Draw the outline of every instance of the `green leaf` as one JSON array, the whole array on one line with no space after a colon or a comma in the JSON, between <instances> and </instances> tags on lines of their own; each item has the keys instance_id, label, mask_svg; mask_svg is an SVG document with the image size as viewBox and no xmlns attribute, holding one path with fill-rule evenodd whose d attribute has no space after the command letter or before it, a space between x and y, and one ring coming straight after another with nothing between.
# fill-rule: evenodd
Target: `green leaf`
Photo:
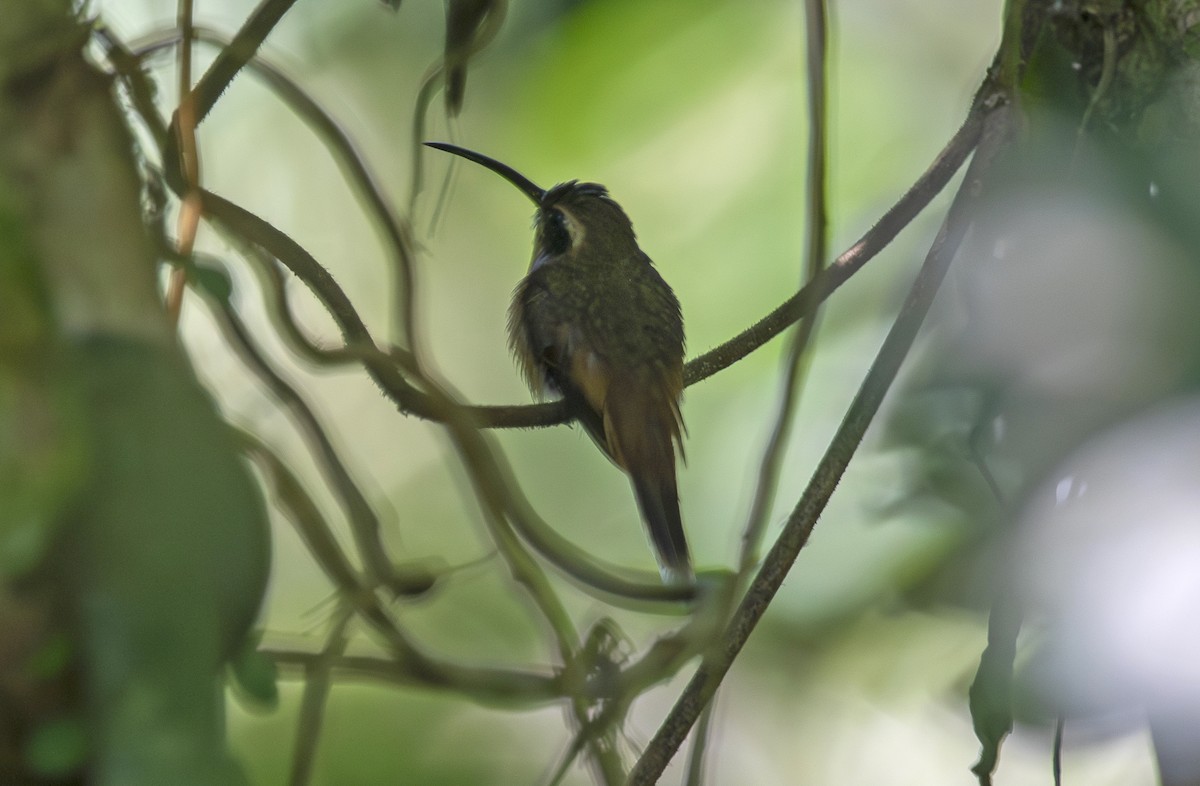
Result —
<instances>
[{"instance_id":1,"label":"green leaf","mask_svg":"<svg viewBox=\"0 0 1200 786\"><path fill-rule=\"evenodd\" d=\"M257 650L261 635L248 636L246 645L242 650L230 663L230 673L232 677L232 685L235 689L234 695L241 699L243 707L250 710L270 711L277 708L279 700L277 665L269 657Z\"/></svg>"},{"instance_id":2,"label":"green leaf","mask_svg":"<svg viewBox=\"0 0 1200 786\"><path fill-rule=\"evenodd\" d=\"M79 717L67 717L46 722L35 731L26 745L25 762L31 771L47 778L61 778L77 770L84 764L88 751L86 727Z\"/></svg>"},{"instance_id":3,"label":"green leaf","mask_svg":"<svg viewBox=\"0 0 1200 786\"><path fill-rule=\"evenodd\" d=\"M78 348L75 367L84 385L94 469L65 551L64 577L73 600L81 662L87 686L89 729L100 771L93 774L96 782L138 786L225 786L242 780L225 750L223 692L219 689L224 664L239 648L262 600L269 557L266 514L260 494L233 445L229 430L173 345L158 346L112 337L94 337Z\"/></svg>"},{"instance_id":4,"label":"green leaf","mask_svg":"<svg viewBox=\"0 0 1200 786\"><path fill-rule=\"evenodd\" d=\"M222 303L228 303L233 293L233 283L226 269L220 265L201 261L197 261L190 271L193 282L216 300Z\"/></svg>"}]
</instances>

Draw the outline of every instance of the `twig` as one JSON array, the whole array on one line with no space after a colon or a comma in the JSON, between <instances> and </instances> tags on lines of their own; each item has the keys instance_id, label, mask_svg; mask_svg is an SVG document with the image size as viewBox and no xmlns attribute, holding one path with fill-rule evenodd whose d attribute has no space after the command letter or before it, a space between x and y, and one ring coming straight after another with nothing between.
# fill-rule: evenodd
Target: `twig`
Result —
<instances>
[{"instance_id":1,"label":"twig","mask_svg":"<svg viewBox=\"0 0 1200 786\"><path fill-rule=\"evenodd\" d=\"M177 0L178 35L182 43L178 51L179 106L177 112L178 123L175 127L183 172L184 188L177 224L179 254L184 258L190 258L193 252L201 214L198 196L200 179L199 156L196 134L197 117L194 96L191 91L193 7L192 0ZM166 310L173 324L178 324L187 277L186 267L176 267L170 273L165 300Z\"/></svg>"},{"instance_id":2,"label":"twig","mask_svg":"<svg viewBox=\"0 0 1200 786\"><path fill-rule=\"evenodd\" d=\"M411 167L408 206L409 216L415 216L418 197L423 188L423 160L425 132L429 107L439 88L447 85L446 75L449 65L444 54L425 73L415 100L411 129L412 133L410 163ZM465 69L468 61L492 43L500 30L507 11L507 0L500 2L490 2L481 25L470 25L473 34L470 41L459 55L461 59L459 67ZM449 3L447 17L447 43L451 37L451 20L454 3ZM451 117L458 112L447 111L447 116ZM454 168L456 159L451 159L450 167ZM452 109L448 100L447 109Z\"/></svg>"},{"instance_id":3,"label":"twig","mask_svg":"<svg viewBox=\"0 0 1200 786\"><path fill-rule=\"evenodd\" d=\"M1064 717L1061 713L1057 719L1055 725L1055 731L1053 741L1052 764L1052 773L1054 786L1061 786L1062 780L1062 758L1065 721Z\"/></svg>"},{"instance_id":4,"label":"twig","mask_svg":"<svg viewBox=\"0 0 1200 786\"><path fill-rule=\"evenodd\" d=\"M805 277L810 284L822 274L827 245L826 122L826 12L824 0L806 0L807 70L809 125L807 184L807 237L804 263ZM816 327L816 307L806 303L805 310L813 312L809 318L800 322L784 362L784 377L777 415L761 461L754 494L743 535L738 572L747 577L758 561L783 457L785 440L791 429L802 383L806 352Z\"/></svg>"},{"instance_id":5,"label":"twig","mask_svg":"<svg viewBox=\"0 0 1200 786\"><path fill-rule=\"evenodd\" d=\"M535 672L489 667L471 667L437 663L437 669L418 670L401 658L393 659L364 656L342 656L330 663L332 677L339 682L364 681L383 682L402 687L420 687L450 690L483 705L497 705L505 708L545 706L559 701L563 694L558 676ZM308 669L320 661L322 654L269 645L260 647L260 651L281 666Z\"/></svg>"},{"instance_id":6,"label":"twig","mask_svg":"<svg viewBox=\"0 0 1200 786\"><path fill-rule=\"evenodd\" d=\"M737 336L690 361L685 368L685 385L694 384L726 368L768 342L794 322L808 315L809 310L822 302L893 240L932 200L949 182L978 142L982 127L982 118L973 111L927 169L894 205L855 243L827 267L823 275L803 288L766 316Z\"/></svg>"},{"instance_id":7,"label":"twig","mask_svg":"<svg viewBox=\"0 0 1200 786\"><path fill-rule=\"evenodd\" d=\"M301 482L275 453L255 436L241 429L233 429L240 448L257 466L276 504L291 523L319 567L333 585L343 592L353 592L366 584L346 556L327 522Z\"/></svg>"},{"instance_id":8,"label":"twig","mask_svg":"<svg viewBox=\"0 0 1200 786\"><path fill-rule=\"evenodd\" d=\"M141 59L130 50L107 25L98 22L95 29L97 35L104 43L106 55L119 79L126 87L134 110L146 125L155 143L160 150L166 146L167 127L159 115L155 100L154 89L150 81L141 69Z\"/></svg>"},{"instance_id":9,"label":"twig","mask_svg":"<svg viewBox=\"0 0 1200 786\"><path fill-rule=\"evenodd\" d=\"M690 748L688 761L683 783L687 786L703 786L705 769L705 755L712 730L712 723L717 704L716 696L706 705L692 734L692 743Z\"/></svg>"},{"instance_id":10,"label":"twig","mask_svg":"<svg viewBox=\"0 0 1200 786\"><path fill-rule=\"evenodd\" d=\"M353 616L350 608L346 606L338 611L334 618L324 647L315 663L306 668L304 684L292 755L292 765L288 781L289 786L304 786L310 782L320 739L320 733L332 681L331 676L333 665L337 659L344 655L348 640L346 629Z\"/></svg>"},{"instance_id":11,"label":"twig","mask_svg":"<svg viewBox=\"0 0 1200 786\"><path fill-rule=\"evenodd\" d=\"M267 36L297 0L263 0L234 37L228 46L223 49L193 89L196 99L196 125L200 124L207 116L220 96L237 74L254 56Z\"/></svg>"},{"instance_id":12,"label":"twig","mask_svg":"<svg viewBox=\"0 0 1200 786\"><path fill-rule=\"evenodd\" d=\"M1105 97L1112 84L1115 75L1118 56L1116 35L1111 22L1105 24L1102 34L1103 50L1102 67L1100 77L1077 127L1074 148L1072 152L1072 170L1077 166L1081 153L1083 141L1092 117L1101 100Z\"/></svg>"}]
</instances>

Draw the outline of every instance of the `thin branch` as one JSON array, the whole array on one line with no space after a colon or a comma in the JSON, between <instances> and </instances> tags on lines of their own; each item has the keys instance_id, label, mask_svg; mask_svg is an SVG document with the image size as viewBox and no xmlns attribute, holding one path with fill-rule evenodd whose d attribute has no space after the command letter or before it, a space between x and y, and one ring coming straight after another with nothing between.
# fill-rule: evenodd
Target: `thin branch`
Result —
<instances>
[{"instance_id":1,"label":"thin branch","mask_svg":"<svg viewBox=\"0 0 1200 786\"><path fill-rule=\"evenodd\" d=\"M103 43L106 55L121 83L125 86L134 110L149 130L156 145L160 150L166 146L167 128L159 114L155 101L155 89L150 80L142 70L141 58L135 54L118 38L113 30L105 24L98 22L95 28L96 33Z\"/></svg>"},{"instance_id":2,"label":"thin branch","mask_svg":"<svg viewBox=\"0 0 1200 786\"><path fill-rule=\"evenodd\" d=\"M542 673L489 667L469 667L440 664L436 671L416 671L405 660L363 656L341 656L331 663L331 677L339 682L363 681L382 682L402 687L420 687L450 690L482 705L497 705L505 708L545 706L559 701L563 695L558 677ZM261 646L260 651L281 666L308 669L316 665L322 657L321 653L306 652L278 646Z\"/></svg>"},{"instance_id":3,"label":"thin branch","mask_svg":"<svg viewBox=\"0 0 1200 786\"><path fill-rule=\"evenodd\" d=\"M249 211L205 189L202 193L205 214L244 243L258 247L286 267L309 288L330 314L342 334L347 349L363 355L374 355L378 362L374 366L376 381L402 409L412 400L426 401L424 395L405 380L395 363L379 350L368 329L344 291L328 271L306 250L287 235Z\"/></svg>"},{"instance_id":4,"label":"thin branch","mask_svg":"<svg viewBox=\"0 0 1200 786\"><path fill-rule=\"evenodd\" d=\"M982 144L897 318L852 403L840 427L779 537L766 559L718 645L703 662L629 775L631 786L649 786L657 780L709 701L777 592L833 492L914 341L935 294L968 228L970 212L980 195L983 178L1010 133L1010 115L1006 104L985 110L984 105L994 103L995 96L976 102L971 114L982 113L985 125Z\"/></svg>"},{"instance_id":5,"label":"thin branch","mask_svg":"<svg viewBox=\"0 0 1200 786\"><path fill-rule=\"evenodd\" d=\"M453 37L460 37L467 32L472 33L469 41L458 41L457 64L448 64L445 53L426 71L414 102L414 111L411 126L410 185L409 189L408 210L410 216L415 216L418 197L423 189L423 154L427 151L421 143L427 138L425 133L429 108L439 88L446 86L448 65L454 68L465 69L469 60L492 43L501 29L507 10L507 0L497 2L475 3L467 5L484 13L482 24L470 22L457 32L451 30L452 26L463 21L455 18L454 2L447 3L447 54ZM452 111L449 91L447 91L447 118L457 115L457 110ZM450 167L454 167L456 159L451 159Z\"/></svg>"},{"instance_id":6,"label":"thin branch","mask_svg":"<svg viewBox=\"0 0 1200 786\"><path fill-rule=\"evenodd\" d=\"M726 368L766 343L796 321L808 315L809 310L822 302L893 240L932 200L947 185L978 143L982 127L981 117L973 111L927 169L894 205L855 243L830 264L819 278L803 288L766 316L737 336L690 361L685 368L685 385L694 384Z\"/></svg>"},{"instance_id":7,"label":"thin branch","mask_svg":"<svg viewBox=\"0 0 1200 786\"><path fill-rule=\"evenodd\" d=\"M343 592L352 591L366 584L341 548L330 526L300 481L280 458L264 443L255 436L241 429L233 429L240 448L252 461L260 472L273 500L293 526L318 566L333 585Z\"/></svg>"},{"instance_id":8,"label":"thin branch","mask_svg":"<svg viewBox=\"0 0 1200 786\"><path fill-rule=\"evenodd\" d=\"M250 269L256 276L263 298L264 312L272 326L288 348L299 357L319 367L332 368L361 363L365 354L373 350L353 345L320 346L309 337L294 314L287 289L288 277L278 260L258 245L241 242L237 242L240 251L248 258ZM236 242L242 240L239 236L230 238Z\"/></svg>"},{"instance_id":9,"label":"thin branch","mask_svg":"<svg viewBox=\"0 0 1200 786\"><path fill-rule=\"evenodd\" d=\"M190 258L193 252L201 214L198 198L200 178L199 154L195 131L197 123L194 96L191 91L192 57L193 0L178 0L177 7L178 35L182 43L178 51L179 106L177 111L178 123L175 127L183 172L184 192L177 222L179 254L185 258ZM178 323L187 276L186 267L176 267L170 273L165 300L166 310L173 325Z\"/></svg>"},{"instance_id":10,"label":"thin branch","mask_svg":"<svg viewBox=\"0 0 1200 786\"><path fill-rule=\"evenodd\" d=\"M193 90L196 97L196 125L201 124L235 76L250 62L268 35L297 0L263 0L227 46L221 52L198 82Z\"/></svg>"},{"instance_id":11,"label":"thin branch","mask_svg":"<svg viewBox=\"0 0 1200 786\"><path fill-rule=\"evenodd\" d=\"M826 50L827 36L825 0L806 0L807 66L809 133L807 174L807 236L804 266L807 283L815 281L823 271L827 242ZM762 458L754 495L743 536L738 571L744 577L757 565L782 462L785 454L784 445L794 419L808 357L807 351L817 324L817 308L806 302L805 311L812 310L812 316L800 322L784 362L784 378L777 415Z\"/></svg>"},{"instance_id":12,"label":"thin branch","mask_svg":"<svg viewBox=\"0 0 1200 786\"><path fill-rule=\"evenodd\" d=\"M1052 773L1054 786L1061 786L1062 782L1062 761L1063 743L1065 724L1065 718L1061 713L1057 719L1055 725L1055 731L1053 740L1052 763Z\"/></svg>"},{"instance_id":13,"label":"thin branch","mask_svg":"<svg viewBox=\"0 0 1200 786\"><path fill-rule=\"evenodd\" d=\"M709 742L712 731L712 723L717 704L717 700L715 696L704 709L692 734L692 743L690 748L688 761L683 783L687 786L703 786L705 771L705 755L709 747Z\"/></svg>"},{"instance_id":14,"label":"thin branch","mask_svg":"<svg viewBox=\"0 0 1200 786\"><path fill-rule=\"evenodd\" d=\"M315 663L305 669L305 678L292 755L292 764L288 781L289 786L306 786L311 779L320 740L320 734L332 682L331 675L334 662L344 654L348 641L346 630L353 617L351 609L347 606L337 611L325 644Z\"/></svg>"}]
</instances>

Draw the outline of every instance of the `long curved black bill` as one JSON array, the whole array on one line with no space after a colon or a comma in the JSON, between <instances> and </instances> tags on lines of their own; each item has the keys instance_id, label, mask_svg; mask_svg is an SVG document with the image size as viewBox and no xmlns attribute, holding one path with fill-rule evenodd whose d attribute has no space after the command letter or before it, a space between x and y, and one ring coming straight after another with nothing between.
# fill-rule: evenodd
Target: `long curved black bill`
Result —
<instances>
[{"instance_id":1,"label":"long curved black bill","mask_svg":"<svg viewBox=\"0 0 1200 786\"><path fill-rule=\"evenodd\" d=\"M546 192L523 175L511 167L487 156L463 147L447 143L426 141L423 145L460 156L491 170L503 177L527 195L536 204L540 204Z\"/></svg>"}]
</instances>

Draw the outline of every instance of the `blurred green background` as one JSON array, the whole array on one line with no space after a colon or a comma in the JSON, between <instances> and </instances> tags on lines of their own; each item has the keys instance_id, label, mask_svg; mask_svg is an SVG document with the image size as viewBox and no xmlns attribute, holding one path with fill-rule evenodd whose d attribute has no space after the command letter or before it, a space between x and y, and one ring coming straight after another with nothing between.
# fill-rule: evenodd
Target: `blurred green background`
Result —
<instances>
[{"instance_id":1,"label":"blurred green background","mask_svg":"<svg viewBox=\"0 0 1200 786\"><path fill-rule=\"evenodd\" d=\"M795 289L801 273L805 121L803 14L797 2L688 0L513 1L499 39L473 62L455 140L513 165L542 186L577 177L604 183L633 219L640 241L683 303L690 357L726 339L765 314ZM977 751L964 696L984 642L984 615L958 607L910 608L901 598L964 539L960 523L949 509L900 507L914 467L904 452L881 448L877 428L872 430L795 569L721 691L712 748L713 784L964 784ZM1001 0L855 0L832 4L830 248L848 246L915 179L958 126L999 38ZM517 403L529 400L504 344L508 295L527 267L531 241L529 202L491 173L463 165L436 231L429 230L446 156L426 151L427 185L413 217L421 243L418 314L426 349L445 378L474 403ZM562 709L513 712L430 691L365 685L335 686L318 757L316 784L529 784L543 778L569 741ZM387 272L380 244L320 143L260 84L241 75L200 130L204 185L259 214L294 237L328 267L379 335L390 325ZM395 15L377 3L301 1L268 40L264 55L303 84L348 130L398 207L409 195L412 108L422 75L442 50L442 3L406 0ZM437 427L398 415L362 373L314 373L266 341L303 390L386 522L394 556L467 563L488 553L477 509ZM777 341L685 394L688 463L679 476L684 519L700 566L732 566L776 400L782 341ZM944 198L828 303L776 498L772 535L793 505L869 364L945 208ZM501 442L534 506L561 532L605 559L653 569L627 482L576 428L502 433ZM433 599L401 608L399 617L430 649L461 660L514 665L546 663L553 655L495 559L449 579ZM199 308L185 304L186 346L229 417L277 447L317 494L331 520L338 512L285 417L243 373ZM264 626L276 638L320 637L331 591L286 523L279 521ZM290 759L298 686L288 681L279 710L266 714L230 709L231 742L257 785L282 783ZM1147 742L1141 735L1077 738L1067 734L1073 783L1137 785L1153 782ZM1051 730L1020 728L1005 748L997 783L1049 785ZM174 0L103 0L96 8L126 40L174 24ZM640 646L673 620L618 612L569 588L563 592L580 626L612 614ZM632 750L644 745L682 685L678 679L639 701L625 730ZM252 7L245 1L198 0L196 21L232 33ZM236 298L261 337L271 338L250 275L243 275ZM313 334L335 338L335 330L301 285L293 290ZM202 230L201 245L215 254L234 256L213 234ZM428 137L450 138L437 102ZM165 96L174 94L169 59L159 71ZM589 782L577 769L568 782Z\"/></svg>"}]
</instances>

